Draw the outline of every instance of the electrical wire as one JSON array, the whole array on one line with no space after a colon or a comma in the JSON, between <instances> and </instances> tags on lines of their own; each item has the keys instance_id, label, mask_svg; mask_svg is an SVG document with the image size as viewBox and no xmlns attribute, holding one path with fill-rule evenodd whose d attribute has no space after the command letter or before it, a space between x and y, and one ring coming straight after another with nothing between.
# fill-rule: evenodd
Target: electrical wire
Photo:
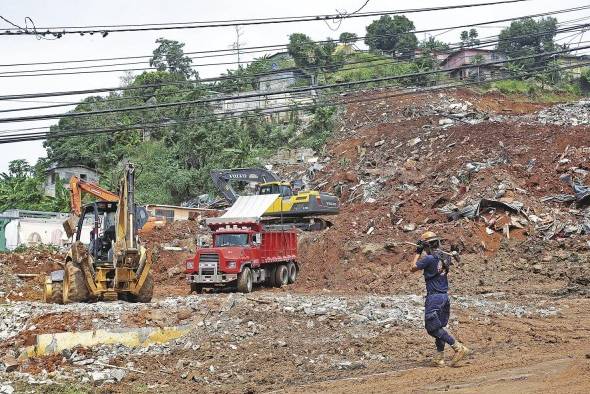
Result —
<instances>
[{"instance_id":1,"label":"electrical wire","mask_svg":"<svg viewBox=\"0 0 590 394\"><path fill-rule=\"evenodd\" d=\"M74 91L37 93L30 94L12 95L0 96L0 100L14 100L30 98L53 97L58 96L75 95L99 93L153 88L157 88L165 86L193 86L198 81L184 81L174 82L170 81L165 83L155 84L148 84L141 86L133 86L110 88L103 88ZM398 62L385 59L377 59L372 61L349 62L343 66L357 63L361 63L382 62L379 64L372 64L375 66L386 64L393 64ZM198 82L208 82L225 80L230 79L238 79L242 77L238 76L219 76L221 77L209 78ZM282 72L281 70L266 73L254 74L248 77L255 78L261 76L275 74ZM544 34L543 31L538 33L513 37L506 40L512 40L526 36L532 36ZM475 47L480 48L492 45L495 41L487 41ZM125 100L129 98L109 98L109 100ZM184 90L186 92L191 92L194 90ZM183 90L170 93L172 94L180 92ZM349 65L347 69L353 69ZM558 32L566 31L562 29ZM285 78L277 78L276 80L281 79ZM134 98L140 96L132 96Z\"/></svg>"},{"instance_id":2,"label":"electrical wire","mask_svg":"<svg viewBox=\"0 0 590 394\"><path fill-rule=\"evenodd\" d=\"M294 17L280 17L249 19L237 19L214 21L167 23L114 25L88 26L37 27L33 30L12 28L3 30L0 35L52 35L59 38L67 34L100 34L104 37L109 34L123 32L157 31L187 29L242 26L274 24L306 22L341 19L375 17L373 16L406 14L460 9L525 2L530 0L504 0L484 3L466 4L399 10L379 11L340 15L336 14L310 15Z\"/></svg>"},{"instance_id":3,"label":"electrical wire","mask_svg":"<svg viewBox=\"0 0 590 394\"><path fill-rule=\"evenodd\" d=\"M414 94L421 94L444 89L457 88L474 85L485 84L513 78L511 77L500 77L488 80L462 82L453 84L440 85L422 89L418 91L414 90L409 90L387 95L378 95L374 97L364 98L355 98L333 102L328 102L305 107L282 106L270 108L277 111L261 113L251 113L254 111L240 111L246 115L237 116L233 113L226 113L231 116L213 119L202 118L194 121L181 121L173 123L164 124L160 123L151 125L147 124L138 125L116 128L94 129L71 131L39 133L32 133L28 135L20 135L0 137L0 144L38 140L47 139L57 139L98 134L119 132L126 131L138 131L138 129L149 127L159 127L174 126L184 124L196 124L216 122L224 122L237 119L243 120L252 117L268 116L277 113L312 109L322 107L380 100ZM585 63L559 67L558 70L564 70L576 68L583 66L590 65L590 61ZM519 75L522 77L534 75L537 71L542 71L544 67L539 67ZM214 116L225 115L223 114L214 114Z\"/></svg>"},{"instance_id":4,"label":"electrical wire","mask_svg":"<svg viewBox=\"0 0 590 394\"><path fill-rule=\"evenodd\" d=\"M402 62L393 61L389 59L378 59L355 62L348 62L334 65L338 67L343 67L338 71L348 71L363 68L370 68L385 65L394 65ZM281 74L284 70L276 72L272 72L248 75L244 77L242 76L224 76L201 80L199 82L219 81L228 79L237 80L243 83L251 83L257 77L275 74ZM80 102L62 102L53 104L41 106L25 107L0 110L0 113L13 112L18 112L32 110L53 108L64 107L81 104ZM488 41L482 44L470 47L471 49L482 48L492 45L501 41L513 41L524 37L522 36L515 36L508 39L500 40L492 42ZM108 101L132 100L140 98L150 98L154 96L153 94L136 96L107 98ZM264 79L267 82L292 79L291 75L286 77ZM567 28L567 31L582 29L583 32L590 24L585 24L578 27L572 28ZM457 49L464 48L462 43L455 48L450 47L447 51L440 51L444 53L449 53ZM193 89L170 92L170 94L189 93L194 93ZM581 33L575 33L575 34L557 39L557 41L579 36ZM547 32L544 31L526 35L526 37L543 35ZM349 65L361 64L357 67L352 67ZM556 33L560 33L566 30L560 30Z\"/></svg>"},{"instance_id":5,"label":"electrical wire","mask_svg":"<svg viewBox=\"0 0 590 394\"><path fill-rule=\"evenodd\" d=\"M165 108L199 104L208 104L216 102L225 101L229 99L244 99L256 97L266 97L294 93L311 92L342 87L347 87L356 86L369 83L375 83L445 73L449 73L474 67L474 65L471 64L443 70L435 70L369 79L363 80L329 84L317 86L307 87L262 93L254 93L231 97L217 97L195 100L130 107L81 112L73 112L62 114L53 114L5 118L0 118L0 123L31 121L77 117L143 110L149 110L159 108ZM561 50L518 57L506 60L500 60L478 64L478 67L502 64L515 61L545 57L549 57L557 55L590 48L590 44Z\"/></svg>"},{"instance_id":6,"label":"electrical wire","mask_svg":"<svg viewBox=\"0 0 590 394\"><path fill-rule=\"evenodd\" d=\"M125 72L154 70L154 67L99 70L74 72L62 72L65 70L78 70L141 64L147 63L144 61L137 61L135 62L129 62L92 65L69 67L49 68L41 69L19 70L4 71L0 72L0 77L26 77L43 76L72 75L97 73ZM502 22L512 21L525 18L551 15L559 13L570 12L575 9L556 10L555 11L512 18L460 25L419 30L388 35L383 35L378 37L394 37L441 31L446 32L458 29ZM201 67L240 64L248 64L254 61L248 61L238 62L232 61L230 62L222 62L198 64L192 64L191 68ZM28 63L29 64L58 64L58 62L41 62L39 63ZM589 5L575 8L576 12L582 9L590 9ZM24 63L10 65L6 64L0 66L14 66L28 64ZM355 41L363 40L366 37L357 37ZM316 41L316 43L325 43L330 41L324 40L322 41ZM275 48L279 46L287 47L286 44L273 46ZM69 62L67 61L59 62L60 65ZM51 71L61 71L54 73L47 73ZM210 55L210 57L218 56L220 55ZM221 56L226 56L229 54L225 54ZM187 57L193 59L193 57Z\"/></svg>"}]
</instances>

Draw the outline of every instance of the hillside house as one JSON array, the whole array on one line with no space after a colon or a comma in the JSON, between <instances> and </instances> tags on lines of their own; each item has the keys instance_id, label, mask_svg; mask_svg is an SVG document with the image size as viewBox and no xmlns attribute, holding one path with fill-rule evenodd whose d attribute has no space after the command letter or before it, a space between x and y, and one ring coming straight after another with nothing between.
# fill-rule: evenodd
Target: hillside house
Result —
<instances>
[{"instance_id":1,"label":"hillside house","mask_svg":"<svg viewBox=\"0 0 590 394\"><path fill-rule=\"evenodd\" d=\"M71 176L76 176L85 181L96 183L99 181L99 173L95 170L86 166L81 165L75 166L56 166L58 165L48 168L45 173L46 177L44 184L44 194L51 197L55 197L55 188L57 183L60 182L64 187L69 183Z\"/></svg>"},{"instance_id":2,"label":"hillside house","mask_svg":"<svg viewBox=\"0 0 590 394\"><path fill-rule=\"evenodd\" d=\"M500 76L502 75L502 70L505 66L505 63L487 64L488 63L507 60L506 56L496 51L492 50L477 48L463 48L448 55L441 63L440 67L444 70L452 70L450 74L452 78L463 79L471 78L483 80ZM460 67L464 68L453 70Z\"/></svg>"}]
</instances>

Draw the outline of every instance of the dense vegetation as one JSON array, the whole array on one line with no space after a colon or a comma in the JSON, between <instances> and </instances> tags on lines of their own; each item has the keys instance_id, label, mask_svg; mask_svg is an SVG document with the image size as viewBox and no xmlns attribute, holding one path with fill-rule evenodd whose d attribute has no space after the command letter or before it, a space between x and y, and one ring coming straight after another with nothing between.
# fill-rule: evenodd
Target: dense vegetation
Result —
<instances>
[{"instance_id":1,"label":"dense vegetation","mask_svg":"<svg viewBox=\"0 0 590 394\"><path fill-rule=\"evenodd\" d=\"M354 89L387 86L427 86L447 81L449 76L440 74L410 75L436 69L437 63L432 55L433 51L448 51L461 47L476 47L480 44L477 29L461 31L460 41L452 46L432 37L420 42L415 35L413 22L404 16L381 16L367 26L365 37L349 32L342 32L337 39L328 38L319 42L302 33L292 33L286 52L273 57L265 56L227 71L216 81L202 80L183 50L184 43L160 38L150 63L157 71L127 76L123 85L126 89L103 96L87 97L72 111L77 113L101 110L120 110L113 113L62 118L52 129L52 133L74 130L89 130L88 135L65 138L49 138L45 143L47 158L32 166L21 160L12 163L8 172L0 175L0 210L15 208L46 210L68 210L67 192L60 187L56 199L44 198L41 186L48 163L63 165L85 165L96 169L102 174L101 184L114 190L124 162L132 161L138 165L137 196L140 202L178 204L197 195L213 191L208 172L213 169L256 165L279 148L306 146L321 150L334 125L336 109L329 105L330 93L337 93L348 88L322 90L317 98L317 106L306 110L311 116L301 118L302 110L295 107L280 117L263 117L255 112L224 118L215 103L207 104L193 102L217 94L233 94L258 89L258 76L290 69L303 76L294 86L333 84L400 76L398 79L356 85ZM560 48L555 42L556 19L552 18L530 19L514 21L501 32L497 49L512 58L538 54L527 61L517 60L510 62L506 71L513 74L513 80L489 83L488 87L507 93L536 94L547 89L579 95L579 85L572 84L571 77L560 69L558 61L539 54ZM184 105L129 111L125 108L164 104L185 101ZM590 72L587 68L580 80L590 87ZM117 127L131 130L105 133L98 130ZM355 45L363 39L370 50L362 51ZM472 58L472 65L484 63L483 55ZM530 70L537 70L531 78Z\"/></svg>"}]
</instances>

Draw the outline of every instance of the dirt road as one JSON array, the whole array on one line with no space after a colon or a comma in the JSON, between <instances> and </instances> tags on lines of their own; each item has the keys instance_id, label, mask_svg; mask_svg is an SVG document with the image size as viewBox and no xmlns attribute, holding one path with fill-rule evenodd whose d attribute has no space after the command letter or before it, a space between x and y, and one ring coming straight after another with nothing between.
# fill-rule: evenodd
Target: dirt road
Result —
<instances>
[{"instance_id":1,"label":"dirt road","mask_svg":"<svg viewBox=\"0 0 590 394\"><path fill-rule=\"evenodd\" d=\"M560 302L563 313L560 317L549 319L529 319L522 321L509 318L495 318L488 329L484 329L478 324L472 322L464 324L462 333L474 350L473 354L457 368L434 368L427 366L400 368L393 366L391 371L337 379L278 391L286 393L307 393L311 392L334 393L356 392L371 393L414 392L435 392L444 391L462 393L546 393L587 393L590 388L590 324L586 311L589 304L587 298Z\"/></svg>"}]
</instances>

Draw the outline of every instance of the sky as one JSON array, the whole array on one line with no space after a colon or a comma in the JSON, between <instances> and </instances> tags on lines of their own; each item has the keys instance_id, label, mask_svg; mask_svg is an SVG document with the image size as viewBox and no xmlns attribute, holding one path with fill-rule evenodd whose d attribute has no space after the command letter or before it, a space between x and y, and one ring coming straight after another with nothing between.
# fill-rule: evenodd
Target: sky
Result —
<instances>
[{"instance_id":1,"label":"sky","mask_svg":"<svg viewBox=\"0 0 590 394\"><path fill-rule=\"evenodd\" d=\"M14 1L2 0L0 4L0 15L19 25L24 25L24 17L30 17L37 26L70 26L182 22L330 14L337 10L351 12L359 8L366 0L280 1L261 0L253 1L233 0L199 1L177 0L111 0L91 1L69 0L24 0ZM103 39L100 35L88 36L68 35L56 40L45 40L30 36L0 36L0 64L150 55L156 46L155 41L161 37L184 42L186 52L230 48L237 38L234 27L122 33L112 33ZM587 5L587 0L530 0L520 3L452 10L408 14L417 30L488 21ZM241 27L241 47L287 44L289 33L304 32L316 41L329 37L336 38L344 31L365 35L365 27L376 17L344 19L339 25L320 21L248 26ZM0 95L87 89L120 86L124 72L74 75L0 78ZM11 160L24 159L33 164L46 154L41 141L0 144L0 172L6 171ZM438 0L402 1L370 0L362 12L417 8L488 2L484 0ZM43 102L0 101L0 110L42 105L55 102L76 102L85 96L65 96L30 100ZM13 129L47 126L57 123L57 119L48 121L0 123L0 132ZM27 116L65 112L72 107L0 113L0 117ZM206 66L196 68L202 78L217 76L231 66ZM505 23L478 29L480 36L497 35ZM449 42L458 42L460 29L441 33L437 38ZM590 10L557 15L558 21L590 16ZM234 56L192 60L194 63L236 61ZM0 67L0 72L55 67L51 66L19 66L15 67ZM242 54L242 62L262 54ZM0 20L0 30L10 26ZM144 65L119 67L148 67ZM426 35L420 34L418 39L424 39Z\"/></svg>"}]
</instances>

